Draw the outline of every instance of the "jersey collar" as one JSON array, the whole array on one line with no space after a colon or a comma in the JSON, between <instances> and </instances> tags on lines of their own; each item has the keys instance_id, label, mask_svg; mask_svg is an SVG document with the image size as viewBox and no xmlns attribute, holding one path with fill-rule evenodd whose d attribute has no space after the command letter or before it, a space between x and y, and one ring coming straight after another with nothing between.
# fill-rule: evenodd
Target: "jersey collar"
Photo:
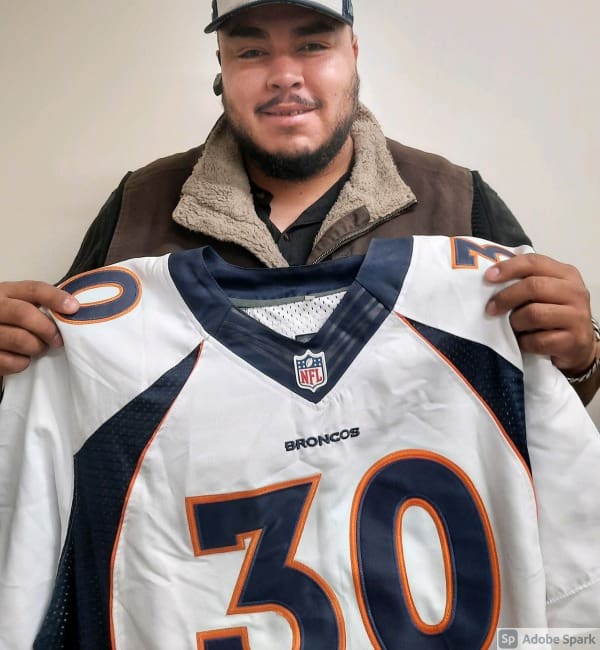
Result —
<instances>
[{"instance_id":1,"label":"jersey collar","mask_svg":"<svg viewBox=\"0 0 600 650\"><path fill-rule=\"evenodd\" d=\"M208 247L175 253L170 256L169 269L173 280L182 297L205 331L234 353L259 371L307 400L316 403L328 394L393 309L403 285L412 255L413 242L411 238L373 241L366 255L345 258L316 265L269 269L243 269L227 263ZM261 324L237 308L233 301L272 301L320 294L343 289L347 290L343 299L319 331L306 340L300 341L287 338ZM308 353L316 357L322 356L326 365L327 381L315 390L298 385L296 361Z\"/></svg>"}]
</instances>

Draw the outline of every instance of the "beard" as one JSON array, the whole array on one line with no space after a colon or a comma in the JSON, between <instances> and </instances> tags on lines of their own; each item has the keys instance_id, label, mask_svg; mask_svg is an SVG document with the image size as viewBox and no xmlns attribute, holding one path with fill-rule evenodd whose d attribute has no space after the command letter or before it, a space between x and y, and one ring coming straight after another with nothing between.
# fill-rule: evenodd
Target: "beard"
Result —
<instances>
[{"instance_id":1,"label":"beard","mask_svg":"<svg viewBox=\"0 0 600 650\"><path fill-rule=\"evenodd\" d=\"M316 176L327 167L340 151L347 140L358 110L358 101L360 84L358 75L355 75L351 85L347 92L348 110L338 116L335 127L329 138L320 146L313 151L307 150L294 154L288 154L268 151L253 141L241 123L235 121L229 112L225 93L222 98L225 116L244 159L251 160L270 178L293 181L302 181Z\"/></svg>"}]
</instances>

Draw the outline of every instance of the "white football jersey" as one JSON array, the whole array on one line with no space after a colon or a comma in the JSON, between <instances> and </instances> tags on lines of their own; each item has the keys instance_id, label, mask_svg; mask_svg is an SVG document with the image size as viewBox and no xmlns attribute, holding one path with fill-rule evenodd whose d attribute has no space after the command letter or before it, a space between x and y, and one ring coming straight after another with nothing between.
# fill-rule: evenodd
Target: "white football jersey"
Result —
<instances>
[{"instance_id":1,"label":"white football jersey","mask_svg":"<svg viewBox=\"0 0 600 650\"><path fill-rule=\"evenodd\" d=\"M209 248L129 261L78 276L64 285L84 303L73 317L57 316L66 346L34 362L26 372L8 379L0 411L0 647L4 649L227 650L362 650L368 649L463 650L494 647L497 627L600 627L600 437L573 389L546 358L521 355L507 318L486 317L483 307L498 288L483 281L483 271L497 260L531 249L508 249L474 238L417 237L373 242L367 254L310 267L248 270L226 264Z\"/></svg>"}]
</instances>

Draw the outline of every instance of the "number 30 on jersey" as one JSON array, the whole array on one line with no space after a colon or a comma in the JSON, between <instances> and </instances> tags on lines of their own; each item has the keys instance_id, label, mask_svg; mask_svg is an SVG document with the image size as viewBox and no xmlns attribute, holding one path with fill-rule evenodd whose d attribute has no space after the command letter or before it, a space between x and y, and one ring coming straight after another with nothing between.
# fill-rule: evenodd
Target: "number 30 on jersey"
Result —
<instances>
[{"instance_id":1,"label":"number 30 on jersey","mask_svg":"<svg viewBox=\"0 0 600 650\"><path fill-rule=\"evenodd\" d=\"M491 527L482 502L472 482L460 468L442 456L418 449L394 453L374 465L362 479L354 496L349 530L354 587L364 626L373 648L380 650L455 650L489 648L498 622L500 604L498 563ZM287 619L293 635L292 650L342 650L347 646L344 614L334 590L314 570L294 558L318 488L320 475L246 492L187 498L186 508L195 556L243 551L248 540L248 549L226 614L273 612ZM443 618L434 625L427 625L420 616L411 593L402 538L403 516L412 505L426 509L437 527L444 558L446 586L446 604ZM198 650L251 650L247 630L240 628L198 632Z\"/></svg>"}]
</instances>

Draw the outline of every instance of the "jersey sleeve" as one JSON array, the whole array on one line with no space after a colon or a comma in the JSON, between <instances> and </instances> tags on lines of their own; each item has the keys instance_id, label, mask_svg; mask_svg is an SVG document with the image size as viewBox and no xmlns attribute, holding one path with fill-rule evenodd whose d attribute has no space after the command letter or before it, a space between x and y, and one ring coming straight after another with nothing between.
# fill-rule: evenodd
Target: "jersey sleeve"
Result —
<instances>
[{"instance_id":1,"label":"jersey sleeve","mask_svg":"<svg viewBox=\"0 0 600 650\"><path fill-rule=\"evenodd\" d=\"M524 366L526 418L528 446L538 507L540 538L546 576L548 626L553 627L597 627L600 623L600 510L598 506L600 491L600 437L588 414L573 389L548 359L535 355L524 355Z\"/></svg>"},{"instance_id":2,"label":"jersey sleeve","mask_svg":"<svg viewBox=\"0 0 600 650\"><path fill-rule=\"evenodd\" d=\"M397 306L398 310L413 319L490 348L523 373L526 443L530 461L538 515L537 519L547 593L546 615L549 627L598 627L600 619L600 437L583 404L564 376L545 356L521 354L508 318L483 316L484 306L498 287L482 281L485 269L498 260L502 252L495 244L471 238L455 238L450 240L451 255L444 254L445 241L440 238L440 254L431 256L432 242L415 242L415 254L419 258L407 277L405 288L413 282L412 295L418 292L419 299L410 303L410 311L405 308L404 289ZM443 285L447 299L440 299L439 280L449 266L453 270L445 272L447 283ZM530 252L526 247L504 251L507 255ZM518 529L509 533L518 537Z\"/></svg>"},{"instance_id":3,"label":"jersey sleeve","mask_svg":"<svg viewBox=\"0 0 600 650\"><path fill-rule=\"evenodd\" d=\"M7 378L4 398L0 407L0 647L15 650L31 648L51 597L62 545L67 530L72 497L73 471L71 442L73 425L64 357L60 351L54 351L46 357L37 361L24 373Z\"/></svg>"}]
</instances>

